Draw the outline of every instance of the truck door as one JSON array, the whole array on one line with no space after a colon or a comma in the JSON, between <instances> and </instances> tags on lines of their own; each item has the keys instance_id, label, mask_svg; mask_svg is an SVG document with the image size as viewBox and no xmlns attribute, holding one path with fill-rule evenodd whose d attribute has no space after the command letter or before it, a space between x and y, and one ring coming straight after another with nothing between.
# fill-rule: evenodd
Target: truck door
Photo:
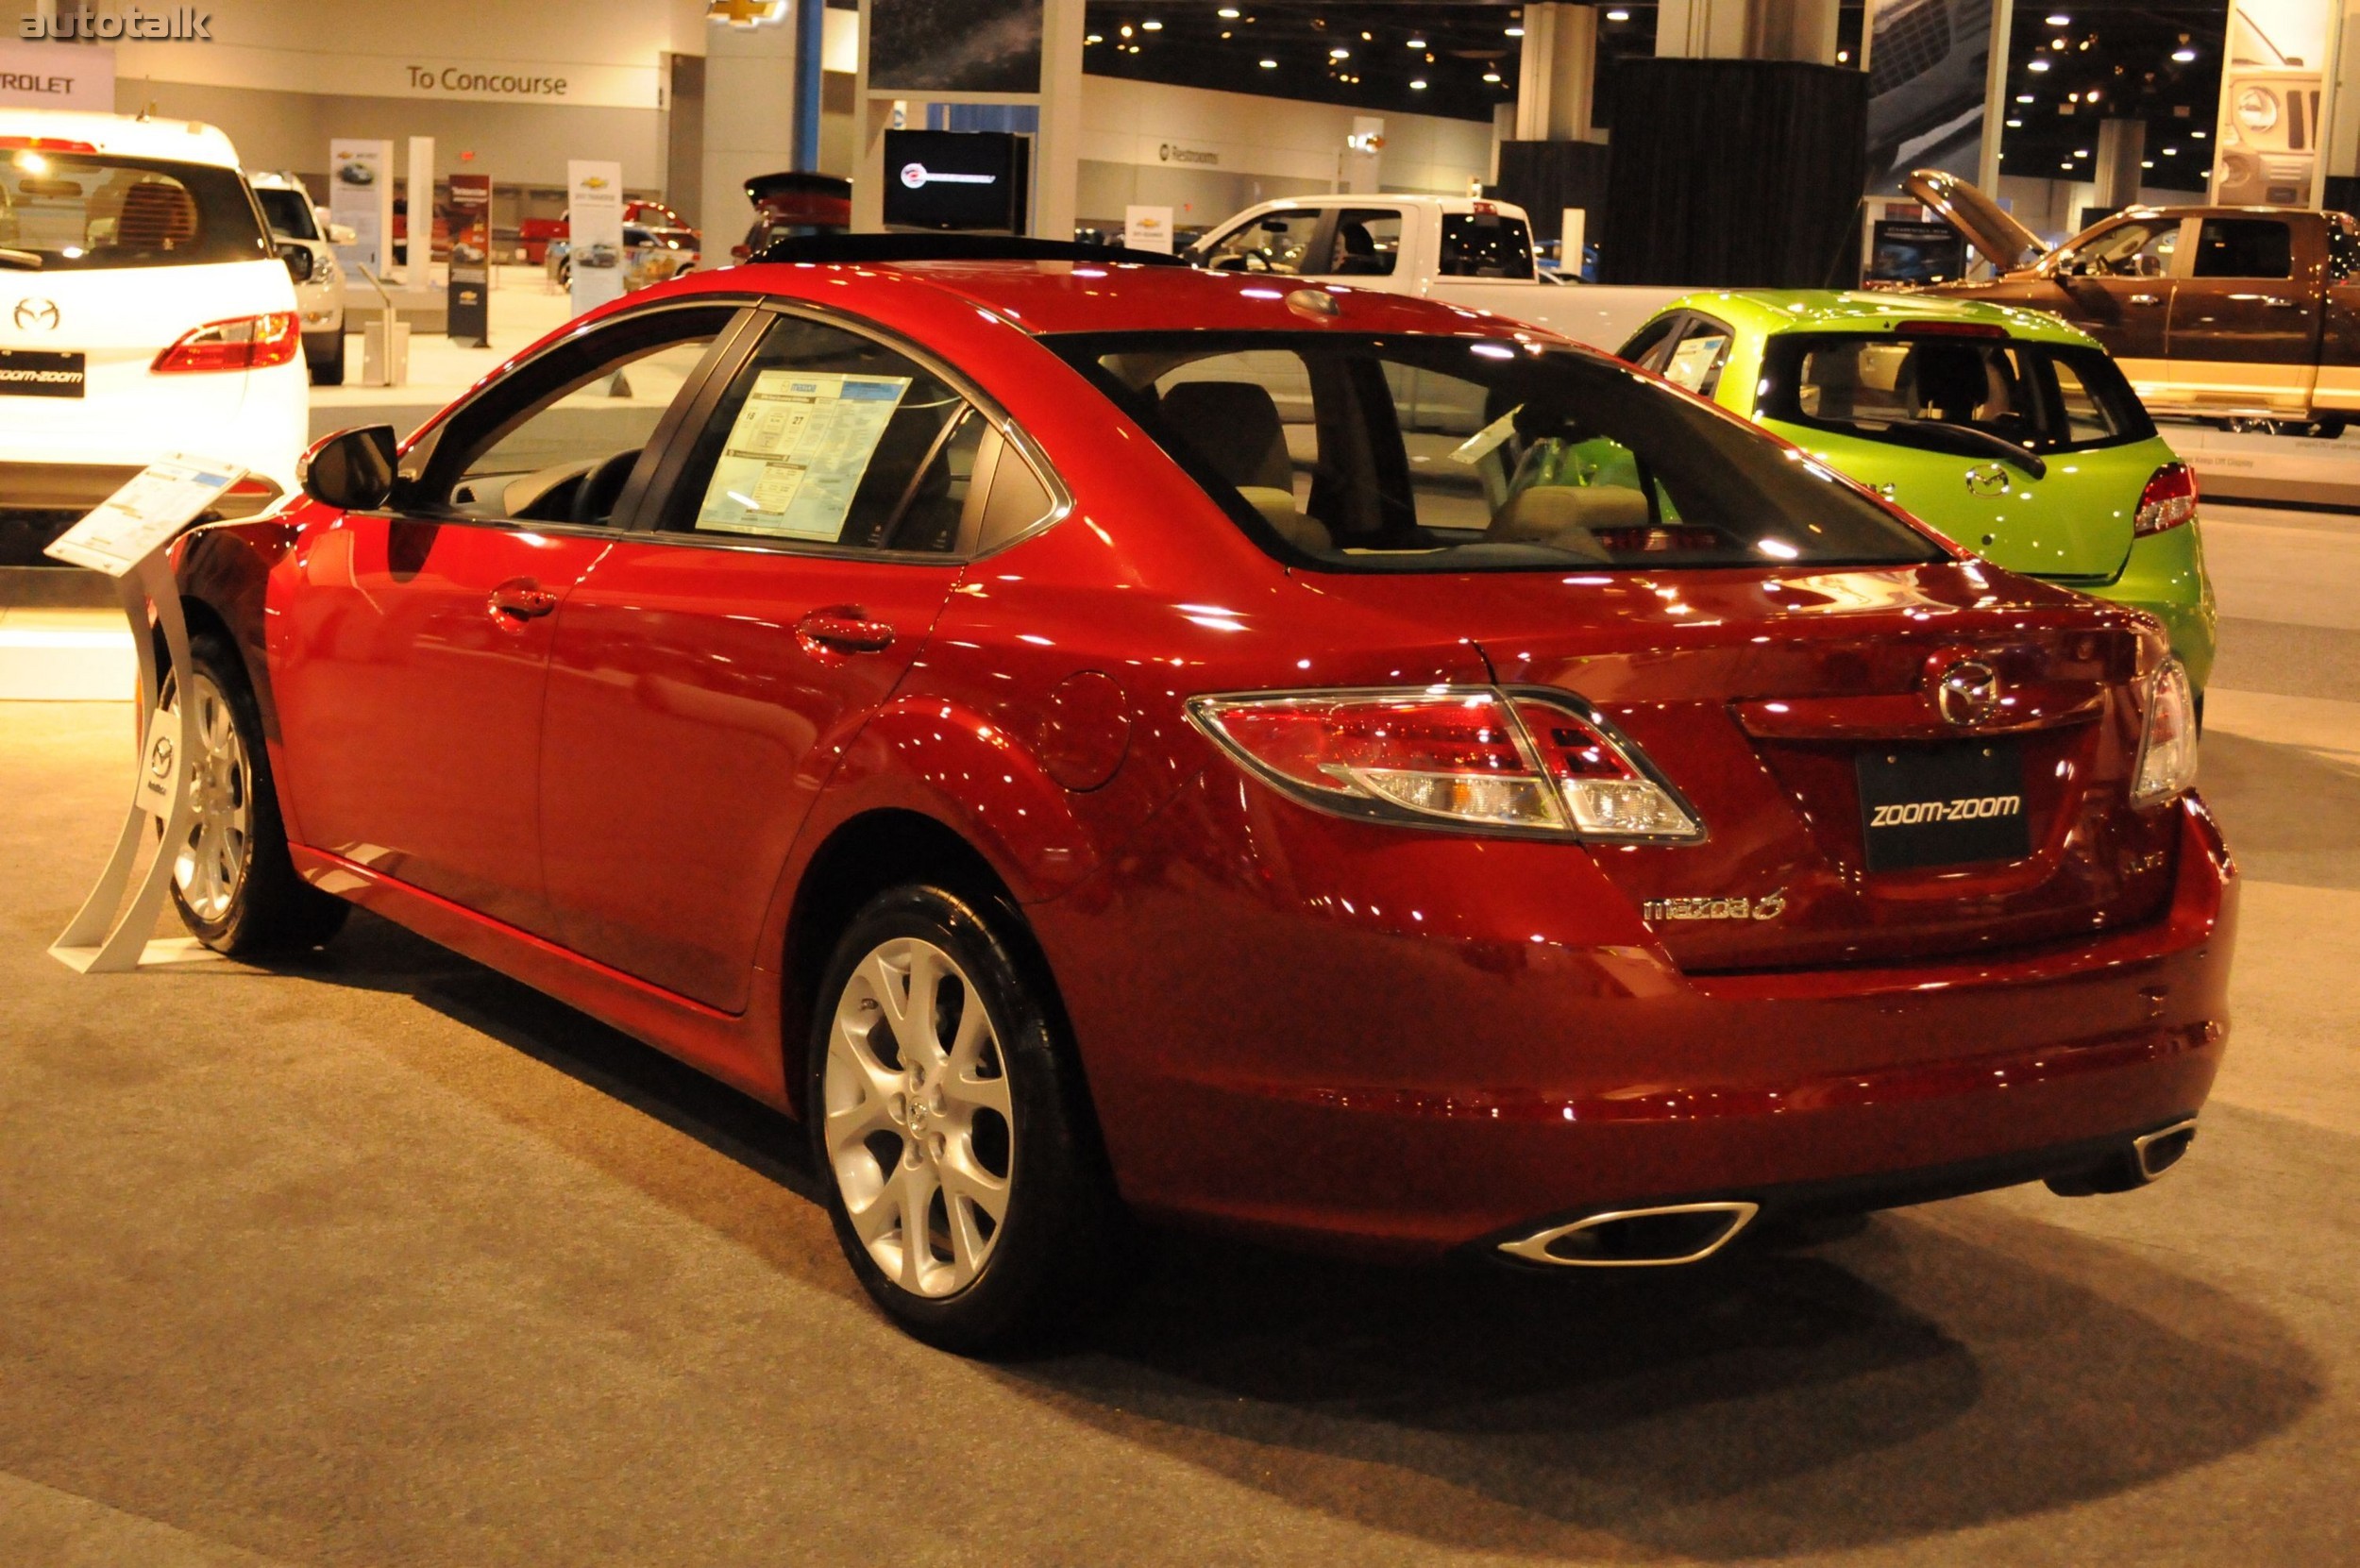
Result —
<instances>
[{"instance_id":1,"label":"truck door","mask_svg":"<svg viewBox=\"0 0 2360 1568\"><path fill-rule=\"evenodd\" d=\"M2324 295L2323 260L2298 256L2292 226L2283 216L2241 215L2203 217L2173 297L2167 346L2173 380L2186 389L2193 407L2299 415L2308 409L2317 369Z\"/></svg>"}]
</instances>

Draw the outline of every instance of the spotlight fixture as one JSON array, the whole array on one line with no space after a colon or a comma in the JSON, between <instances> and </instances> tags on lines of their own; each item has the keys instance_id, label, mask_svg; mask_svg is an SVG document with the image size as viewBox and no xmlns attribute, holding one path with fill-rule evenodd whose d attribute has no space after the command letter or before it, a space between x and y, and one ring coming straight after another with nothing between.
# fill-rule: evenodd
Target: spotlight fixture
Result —
<instances>
[{"instance_id":1,"label":"spotlight fixture","mask_svg":"<svg viewBox=\"0 0 2360 1568\"><path fill-rule=\"evenodd\" d=\"M2071 16L2064 13L2050 13L2045 19L2046 25L2054 27L2065 27L2071 25Z\"/></svg>"},{"instance_id":2,"label":"spotlight fixture","mask_svg":"<svg viewBox=\"0 0 2360 1568\"><path fill-rule=\"evenodd\" d=\"M2011 118L2006 120L2004 124L2007 128L2021 128L2023 123L2020 119Z\"/></svg>"},{"instance_id":3,"label":"spotlight fixture","mask_svg":"<svg viewBox=\"0 0 2360 1568\"><path fill-rule=\"evenodd\" d=\"M1500 74L1495 71L1487 71L1483 78L1486 83L1492 84L1500 84L1503 79Z\"/></svg>"},{"instance_id":4,"label":"spotlight fixture","mask_svg":"<svg viewBox=\"0 0 2360 1568\"><path fill-rule=\"evenodd\" d=\"M1095 45L1104 42L1102 34L1092 33L1086 36L1086 45Z\"/></svg>"},{"instance_id":5,"label":"spotlight fixture","mask_svg":"<svg viewBox=\"0 0 2360 1568\"><path fill-rule=\"evenodd\" d=\"M1234 20L1239 17L1240 13L1237 8L1231 7L1222 7L1218 9L1217 15L1223 20Z\"/></svg>"},{"instance_id":6,"label":"spotlight fixture","mask_svg":"<svg viewBox=\"0 0 2360 1568\"><path fill-rule=\"evenodd\" d=\"M1163 25L1159 20L1147 20L1140 24L1141 30L1150 32L1162 30Z\"/></svg>"},{"instance_id":7,"label":"spotlight fixture","mask_svg":"<svg viewBox=\"0 0 2360 1568\"><path fill-rule=\"evenodd\" d=\"M1428 46L1427 41L1422 38L1413 38L1408 40L1406 46L1413 50L1425 50Z\"/></svg>"},{"instance_id":8,"label":"spotlight fixture","mask_svg":"<svg viewBox=\"0 0 2360 1568\"><path fill-rule=\"evenodd\" d=\"M2202 140L2207 138L2208 132L2200 128L2191 130L2189 134L2192 139Z\"/></svg>"},{"instance_id":9,"label":"spotlight fixture","mask_svg":"<svg viewBox=\"0 0 2360 1568\"><path fill-rule=\"evenodd\" d=\"M1277 69L1278 62L1274 59L1267 58L1259 60L1258 64L1261 69L1269 70Z\"/></svg>"},{"instance_id":10,"label":"spotlight fixture","mask_svg":"<svg viewBox=\"0 0 2360 1568\"><path fill-rule=\"evenodd\" d=\"M1408 85L1412 91L1422 91L1427 88L1427 82L1421 77L1410 81Z\"/></svg>"},{"instance_id":11,"label":"spotlight fixture","mask_svg":"<svg viewBox=\"0 0 2360 1568\"><path fill-rule=\"evenodd\" d=\"M1134 27L1128 24L1120 25L1119 31L1120 36L1126 40L1132 38L1135 33Z\"/></svg>"},{"instance_id":12,"label":"spotlight fixture","mask_svg":"<svg viewBox=\"0 0 2360 1568\"><path fill-rule=\"evenodd\" d=\"M1340 60L1349 58L1349 50L1341 45L1330 49L1328 53L1331 59Z\"/></svg>"},{"instance_id":13,"label":"spotlight fixture","mask_svg":"<svg viewBox=\"0 0 2360 1568\"><path fill-rule=\"evenodd\" d=\"M1605 13L1605 19L1611 23L1617 23L1627 22L1630 18L1630 12L1625 8L1610 9Z\"/></svg>"},{"instance_id":14,"label":"spotlight fixture","mask_svg":"<svg viewBox=\"0 0 2360 1568\"><path fill-rule=\"evenodd\" d=\"M1521 26L1509 26L1504 29L1506 37L1522 39L1525 35L1525 29Z\"/></svg>"},{"instance_id":15,"label":"spotlight fixture","mask_svg":"<svg viewBox=\"0 0 2360 1568\"><path fill-rule=\"evenodd\" d=\"M2175 62L2184 63L2193 62L2198 57L2198 53L2193 47L2183 46L2172 52L2171 58Z\"/></svg>"},{"instance_id":16,"label":"spotlight fixture","mask_svg":"<svg viewBox=\"0 0 2360 1568\"><path fill-rule=\"evenodd\" d=\"M2050 62L2044 58L2035 58L2028 63L2028 70L2034 73L2044 73L2050 69Z\"/></svg>"},{"instance_id":17,"label":"spotlight fixture","mask_svg":"<svg viewBox=\"0 0 2360 1568\"><path fill-rule=\"evenodd\" d=\"M2015 101L2020 104L2031 104L2035 102L2035 95L2031 93L2022 93L2015 96Z\"/></svg>"}]
</instances>

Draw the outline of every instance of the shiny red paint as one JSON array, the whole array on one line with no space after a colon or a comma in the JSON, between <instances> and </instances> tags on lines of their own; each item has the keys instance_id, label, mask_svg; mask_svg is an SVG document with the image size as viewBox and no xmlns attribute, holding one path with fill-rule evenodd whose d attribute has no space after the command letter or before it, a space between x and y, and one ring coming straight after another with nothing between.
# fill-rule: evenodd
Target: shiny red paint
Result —
<instances>
[{"instance_id":1,"label":"shiny red paint","mask_svg":"<svg viewBox=\"0 0 2360 1568\"><path fill-rule=\"evenodd\" d=\"M936 265L726 268L641 293L600 317L684 297L790 298L845 312L959 366L1046 452L1075 503L1062 521L996 554L935 563L705 549L647 535L342 514L308 500L273 518L205 529L181 547L185 591L247 651L299 868L312 880L793 1110L813 1006L806 958L834 939L817 920L858 859L956 841L1022 912L1086 1072L1117 1181L1139 1208L1383 1252L1426 1256L1583 1209L1915 1172L2139 1134L2201 1105L2224 1043L2235 872L2196 798L2132 810L2139 678L2164 652L2144 618L1963 559L1913 568L1382 577L1292 571L1264 553L1143 433L1033 335L1113 328L1323 329L1253 279L1121 266ZM1187 719L1190 696L1323 687L1499 683L1577 692L1642 746L1698 807L1711 833L1702 845L1609 848L1342 819L1297 804L1248 775ZM1925 671L1964 651L1993 662L2030 700L1991 722L2027 746L2037 852L2028 864L1869 876L1859 864L1850 750L1934 732ZM1512 324L1408 299L1343 292L1336 330L1509 335ZM1790 914L1757 923L1648 922L1648 898L1778 895Z\"/></svg>"}]
</instances>

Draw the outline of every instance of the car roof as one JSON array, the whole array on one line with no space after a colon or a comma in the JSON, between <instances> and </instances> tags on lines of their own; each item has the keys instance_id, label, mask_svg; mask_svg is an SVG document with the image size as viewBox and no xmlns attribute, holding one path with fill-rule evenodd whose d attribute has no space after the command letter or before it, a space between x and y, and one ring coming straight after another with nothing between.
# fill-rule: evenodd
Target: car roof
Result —
<instances>
[{"instance_id":1,"label":"car roof","mask_svg":"<svg viewBox=\"0 0 2360 1568\"><path fill-rule=\"evenodd\" d=\"M948 261L879 263L761 262L700 271L666 288L685 291L730 287L817 298L821 281L843 282L862 278L916 282L950 293L1037 334L1137 331L1328 331L1527 337L1538 342L1563 343L1555 333L1493 314L1407 296L1266 274L1216 273L1176 265L1054 261ZM1331 300L1335 314L1305 307L1305 295Z\"/></svg>"},{"instance_id":2,"label":"car roof","mask_svg":"<svg viewBox=\"0 0 2360 1568\"><path fill-rule=\"evenodd\" d=\"M2014 338L2082 346L2094 346L2095 340L2052 314L2033 310L1978 301L1887 291L1773 290L1711 291L1689 295L1666 306L1659 316L1678 310L1693 310L1728 322L1731 326L1766 336L1797 331L1889 331L1905 322L1943 321L1998 327Z\"/></svg>"},{"instance_id":3,"label":"car roof","mask_svg":"<svg viewBox=\"0 0 2360 1568\"><path fill-rule=\"evenodd\" d=\"M238 160L234 146L223 130L200 122L144 118L86 111L8 108L0 110L0 135L34 137L89 143L103 153L236 168Z\"/></svg>"},{"instance_id":4,"label":"car roof","mask_svg":"<svg viewBox=\"0 0 2360 1568\"><path fill-rule=\"evenodd\" d=\"M257 170L245 172L248 182L258 189L274 189L302 191L307 191L298 176L289 171L270 171Z\"/></svg>"}]
</instances>

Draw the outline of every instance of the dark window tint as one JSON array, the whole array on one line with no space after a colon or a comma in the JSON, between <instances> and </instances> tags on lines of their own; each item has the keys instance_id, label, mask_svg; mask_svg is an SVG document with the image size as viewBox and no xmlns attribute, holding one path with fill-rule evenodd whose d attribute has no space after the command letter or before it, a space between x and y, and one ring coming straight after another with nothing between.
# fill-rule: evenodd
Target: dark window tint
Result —
<instances>
[{"instance_id":1,"label":"dark window tint","mask_svg":"<svg viewBox=\"0 0 2360 1568\"><path fill-rule=\"evenodd\" d=\"M1524 220L1491 212L1444 215L1441 223L1440 275L1449 277L1528 278L1534 276L1529 236Z\"/></svg>"},{"instance_id":2,"label":"dark window tint","mask_svg":"<svg viewBox=\"0 0 2360 1568\"><path fill-rule=\"evenodd\" d=\"M1323 334L1115 334L1049 340L1123 407L1250 532L1278 553L1325 569L1413 572L1698 567L1794 563L1896 565L1942 558L1930 541L1818 464L1799 462L1756 427L1673 391L1620 362L1585 350L1531 350L1501 342L1419 336L1352 338Z\"/></svg>"},{"instance_id":3,"label":"dark window tint","mask_svg":"<svg viewBox=\"0 0 2360 1568\"><path fill-rule=\"evenodd\" d=\"M258 188L254 192L271 229L279 234L300 240L315 240L320 237L312 208L302 192L279 188Z\"/></svg>"},{"instance_id":4,"label":"dark window tint","mask_svg":"<svg viewBox=\"0 0 2360 1568\"><path fill-rule=\"evenodd\" d=\"M2145 438L2154 432L2134 395L2103 351L2062 346L1960 337L1790 333L1772 337L1766 347L1758 415L1764 418L1972 456L1991 456L1993 438L2032 452L2075 449Z\"/></svg>"},{"instance_id":5,"label":"dark window tint","mask_svg":"<svg viewBox=\"0 0 2360 1568\"><path fill-rule=\"evenodd\" d=\"M2352 220L2346 216L2335 215L2329 223L2328 237L2331 281L2340 283L2348 280L2360 271L2360 233L2356 233Z\"/></svg>"},{"instance_id":6,"label":"dark window tint","mask_svg":"<svg viewBox=\"0 0 2360 1568\"><path fill-rule=\"evenodd\" d=\"M2243 219L2207 219L2201 224L2193 271L2198 278L2285 278L2292 273L2290 233L2287 225L2279 220Z\"/></svg>"},{"instance_id":7,"label":"dark window tint","mask_svg":"<svg viewBox=\"0 0 2360 1568\"><path fill-rule=\"evenodd\" d=\"M955 548L985 420L964 398L919 362L874 340L811 320L781 317L771 326L704 426L673 498L666 528L785 545L945 552Z\"/></svg>"},{"instance_id":8,"label":"dark window tint","mask_svg":"<svg viewBox=\"0 0 2360 1568\"><path fill-rule=\"evenodd\" d=\"M1396 268L1402 232L1402 217L1397 210L1346 209L1338 213L1325 274L1339 276L1391 276Z\"/></svg>"},{"instance_id":9,"label":"dark window tint","mask_svg":"<svg viewBox=\"0 0 2360 1568\"><path fill-rule=\"evenodd\" d=\"M217 166L36 150L0 150L0 247L20 259L0 262L7 270L76 271L251 261L273 254L246 184L237 171Z\"/></svg>"}]
</instances>

